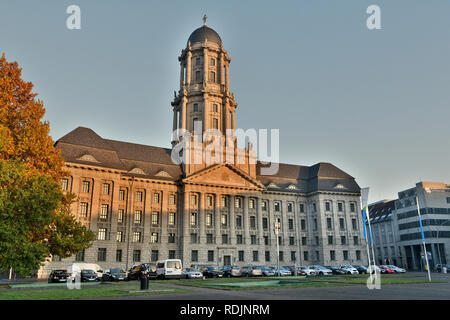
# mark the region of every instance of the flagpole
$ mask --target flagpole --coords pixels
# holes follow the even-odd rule
[[[418,214],[420,227],[421,231],[422,239],[424,250],[424,252],[426,263],[428,274],[429,282],[431,282],[431,277],[428,258],[426,247],[425,238],[423,230],[422,221],[420,213],[420,208],[419,203],[418,196],[416,196],[416,201]]]

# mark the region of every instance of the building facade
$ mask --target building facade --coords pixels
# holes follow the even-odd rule
[[[180,87],[171,103],[173,114],[173,129],[175,133],[188,132],[185,136],[173,134],[171,149],[104,139],[90,129],[79,127],[58,140],[55,145],[62,152],[70,176],[62,180],[63,189],[75,193],[78,199],[72,206],[74,215],[98,236],[92,247],[72,257],[62,260],[54,256],[39,273],[44,277],[50,270],[63,268],[75,261],[96,263],[105,268],[117,267],[127,269],[135,264],[170,258],[180,258],[185,266],[195,263],[221,265],[277,265],[277,240],[279,244],[280,265],[313,265],[368,264],[362,236],[362,220],[360,212],[360,188],[353,177],[329,163],[319,163],[311,167],[279,163],[277,174],[264,174],[264,164],[257,161],[250,145],[242,149],[238,149],[235,137],[235,117],[237,105],[234,95],[229,89],[229,65],[231,61],[219,35],[205,24],[190,35],[187,45],[180,55]],[[213,128],[232,142],[217,152],[224,155],[221,161],[213,161],[207,156],[202,163],[185,161],[182,165],[174,163],[171,156],[173,150],[180,142],[196,140],[196,127],[202,133]],[[200,144],[190,144],[188,152],[181,153],[184,158],[193,157],[195,153],[206,154],[208,147],[207,141],[200,140]],[[274,230],[275,222],[280,222],[281,229],[277,239]],[[227,157],[230,146],[233,156]],[[239,156],[242,161],[235,161]]]
[[[416,186],[398,193],[398,199],[375,204],[369,207],[374,238],[376,261],[380,264],[397,264],[413,270],[424,270],[425,264],[424,253],[419,221],[417,203],[418,198],[427,251],[429,255],[430,268],[434,268],[438,264],[445,264],[449,262],[450,246],[450,185],[439,182],[418,182]]]

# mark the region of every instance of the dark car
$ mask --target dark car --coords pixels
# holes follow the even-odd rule
[[[127,276],[127,280],[136,280],[140,279],[143,275],[145,275],[150,279],[156,279],[157,276],[156,271],[156,264],[154,263],[142,263],[144,264],[139,264],[132,267],[130,269]]]
[[[346,274],[346,272],[340,268],[335,266],[325,266],[325,268],[327,268],[333,271],[332,272],[332,273],[338,275],[342,274]]]
[[[127,276],[126,272],[124,270],[120,269],[111,269],[109,270],[105,270],[105,271],[102,276],[102,281],[122,281],[126,280]]]
[[[242,269],[238,266],[224,266],[220,269],[223,271],[223,277],[229,277],[227,278],[234,277],[239,277],[242,275],[241,270]]]
[[[203,271],[203,275],[207,278],[222,278],[224,273],[217,267],[205,267]]]
[[[442,272],[443,268],[445,267],[447,270],[448,273],[450,270],[450,265],[446,264],[437,264],[436,267],[435,266],[437,272]]]
[[[81,282],[87,282],[98,281],[99,279],[97,274],[96,271],[92,270],[82,270],[81,273]]]
[[[359,265],[353,265],[354,268],[358,270],[357,271],[360,273],[358,274],[367,274],[368,272],[368,271],[367,267]]]
[[[52,283],[67,282],[67,278],[70,276],[67,271],[68,270],[55,270],[51,272],[48,279],[48,283]]]

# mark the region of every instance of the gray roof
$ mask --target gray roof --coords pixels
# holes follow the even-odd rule
[[[209,41],[207,42],[213,42],[219,45],[223,42],[217,32],[210,28],[206,26],[203,26],[193,31],[188,40],[192,44],[196,42],[205,42],[205,38]]]
[[[131,175],[142,176],[147,178],[176,181],[182,178],[182,170],[181,166],[173,163],[171,157],[171,149],[112,140],[104,139],[88,128],[78,127],[61,138],[55,143],[56,148],[60,150],[64,159],[68,162],[97,166],[128,171],[139,168],[146,174],[128,173]],[[274,175],[263,175],[261,169],[266,165],[257,162],[257,179],[270,190],[288,192],[300,192],[307,193],[317,191],[329,191],[359,193],[360,189],[354,178],[330,163],[319,163],[310,167],[298,165],[279,163],[279,171]],[[171,177],[156,175],[162,171],[167,172]],[[87,156],[93,157],[94,159],[85,158]]]

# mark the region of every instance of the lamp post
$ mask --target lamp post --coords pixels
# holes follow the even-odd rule
[[[280,272],[279,257],[279,235],[278,237],[280,230],[280,222],[275,222],[274,225],[274,232],[276,236],[277,250],[277,268],[278,276],[280,276]]]

